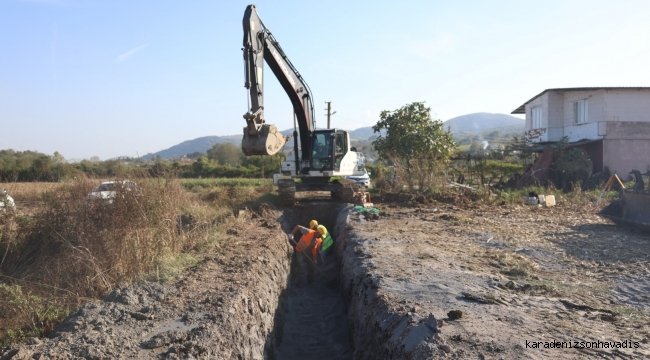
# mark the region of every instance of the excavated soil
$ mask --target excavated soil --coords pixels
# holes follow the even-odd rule
[[[594,204],[564,205],[544,209],[522,205],[480,206],[470,201],[440,203],[427,201],[375,204],[381,209],[378,216],[353,211],[352,207],[325,201],[302,201],[295,207],[281,211],[263,208],[228,232],[232,235],[218,250],[171,284],[146,283],[114,291],[102,302],[87,304],[68,318],[49,339],[31,339],[30,344],[0,350],[0,359],[55,358],[88,358],[343,359],[424,359],[447,358],[471,359],[612,358],[646,358],[650,356],[650,265],[650,235],[635,230],[618,227],[594,215],[598,209]],[[335,236],[336,257],[320,266],[313,285],[298,287],[292,283],[291,250],[284,235],[296,224],[306,225],[313,217],[328,227]]]
[[[443,357],[481,359],[561,358],[568,359],[601,357],[624,358],[650,358],[650,282],[650,236],[637,230],[618,227],[595,215],[598,209],[594,204],[570,205],[542,208],[521,205],[489,206],[443,204],[434,202],[427,205],[415,203],[383,205],[380,220],[368,220],[361,212],[350,217],[345,244],[339,244],[343,260],[342,279],[349,303],[348,312],[353,328],[356,359],[386,358],[422,359]]]

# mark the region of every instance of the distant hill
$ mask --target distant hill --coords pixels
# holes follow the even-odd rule
[[[450,128],[452,134],[473,133],[479,133],[488,130],[494,130],[508,128],[513,131],[524,130],[525,124],[525,120],[506,114],[478,113],[474,113],[453,118],[444,122],[445,131]]]
[[[475,113],[457,117],[444,122],[445,130],[449,127],[454,135],[460,134],[479,133],[489,130],[497,130],[506,129],[509,131],[524,131],[524,120],[505,114]],[[141,158],[150,159],[154,156],[159,156],[166,159],[177,157],[196,152],[206,153],[214,144],[227,142],[232,143],[238,146],[241,144],[242,135],[232,135],[228,136],[206,136],[191,140],[188,140],[164,150],[151,154],[145,155]],[[372,127],[363,127],[350,131],[350,138],[358,140],[371,140],[375,138],[379,135],[372,130]],[[293,137],[285,146],[285,150],[293,149]],[[293,129],[287,129],[280,132],[284,135],[288,136],[293,134]],[[385,130],[381,133],[385,136]]]
[[[159,151],[155,153],[142,156],[143,159],[150,159],[154,156],[159,156],[167,159],[181,157],[188,154],[196,152],[201,152],[206,153],[214,144],[223,143],[232,143],[236,145],[241,145],[241,135],[233,135],[231,136],[207,136],[185,141],[181,143],[164,150]]]

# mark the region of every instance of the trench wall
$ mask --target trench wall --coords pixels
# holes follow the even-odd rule
[[[354,223],[364,221],[363,216],[351,215],[352,206],[339,213],[335,230],[336,240],[336,251],[340,265],[340,280],[342,294],[347,306],[348,319],[355,349],[353,359],[429,359],[438,349],[433,340],[437,332],[437,321],[433,317],[429,319],[421,318],[416,314],[397,309],[394,295],[381,290],[381,276],[377,274],[369,244],[372,240],[372,234],[362,233],[354,229]]]

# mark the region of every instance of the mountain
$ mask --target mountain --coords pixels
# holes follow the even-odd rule
[[[181,143],[164,150],[159,151],[155,153],[142,156],[143,159],[150,159],[155,156],[159,156],[162,158],[170,158],[181,157],[190,153],[199,152],[205,153],[215,144],[228,142],[239,146],[241,143],[241,135],[232,135],[230,136],[207,136],[185,141]]]
[[[524,132],[525,120],[510,115],[504,114],[480,113],[474,113],[453,118],[444,122],[444,127],[446,131],[450,127],[452,134],[471,133],[479,133],[488,130],[494,130],[508,128],[508,130],[516,131],[520,130]]]
[[[451,132],[455,135],[460,134],[479,133],[489,130],[493,130],[524,131],[524,120],[519,118],[504,114],[479,113],[475,113],[457,117],[444,122],[444,129],[451,127]],[[158,156],[169,159],[169,158],[180,157],[191,153],[198,152],[206,153],[214,144],[228,142],[239,146],[241,143],[242,135],[232,135],[228,136],[207,136],[185,141],[181,143],[164,150],[151,154],[144,155],[142,159],[150,159],[154,156]],[[372,130],[372,127],[363,127],[358,129],[349,131],[351,139],[362,140],[374,139],[379,135]],[[285,136],[293,135],[293,129],[287,129],[280,132]],[[285,146],[285,150],[293,149],[293,137]],[[382,131],[382,135],[385,135],[385,131]]]

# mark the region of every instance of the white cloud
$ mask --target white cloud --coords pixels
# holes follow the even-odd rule
[[[130,50],[118,56],[114,61],[114,63],[121,63],[129,59],[130,58],[139,51],[149,45],[145,44]]]

